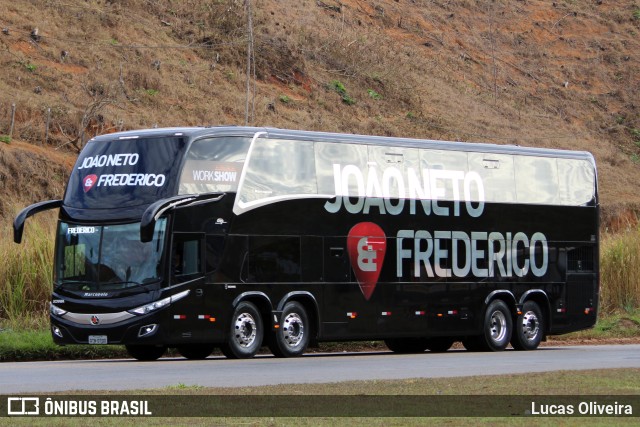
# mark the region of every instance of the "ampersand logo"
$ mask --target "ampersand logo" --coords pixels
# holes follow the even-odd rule
[[[85,193],[89,191],[96,183],[98,179],[97,175],[93,174],[86,176],[83,180],[83,189]]]
[[[383,230],[376,224],[369,222],[365,222],[354,225],[349,232],[347,240],[347,247],[352,267],[361,290],[366,300],[369,300],[373,293],[377,284],[383,264],[386,251],[386,237]]]

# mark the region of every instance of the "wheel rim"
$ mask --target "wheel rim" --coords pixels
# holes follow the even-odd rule
[[[304,324],[301,318],[298,313],[291,313],[286,316],[282,324],[282,328],[283,336],[285,343],[290,347],[295,347],[299,345],[302,341],[304,337]]]
[[[507,330],[507,320],[505,315],[502,311],[496,310],[491,314],[490,329],[489,328],[491,339],[495,342],[500,342],[504,340],[506,336]]]
[[[234,333],[235,340],[240,346],[244,348],[249,347],[255,342],[257,333],[257,328],[256,323],[254,318],[251,314],[247,313],[242,313],[236,318],[235,325],[235,335]]]
[[[532,311],[528,311],[523,315],[522,320],[522,334],[525,339],[529,341],[535,340],[539,332],[539,322],[536,313]]]

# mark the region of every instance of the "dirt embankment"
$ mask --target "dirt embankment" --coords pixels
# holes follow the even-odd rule
[[[0,143],[0,195],[0,219],[12,219],[19,209],[29,204],[45,200],[62,198],[69,175],[75,161],[75,155],[59,152],[55,150],[13,140],[10,144]]]

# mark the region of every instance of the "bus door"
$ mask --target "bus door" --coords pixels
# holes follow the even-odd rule
[[[212,329],[210,318],[211,314],[207,312],[204,301],[206,292],[204,268],[204,233],[181,233],[175,232],[173,236],[171,250],[170,277],[170,287],[176,287],[177,293],[186,290],[190,291],[187,297],[173,303],[169,310],[169,322],[170,328],[169,333],[173,341],[187,343],[197,343],[206,340],[208,331]]]
[[[344,336],[348,331],[348,320],[346,314],[345,304],[348,305],[345,300],[353,297],[354,289],[355,284],[350,283],[351,279],[349,259],[346,244],[346,239],[343,237],[325,237],[324,239],[322,264],[324,272],[323,277],[324,281],[323,298],[324,303],[322,308],[323,332],[328,336]]]
[[[597,308],[598,284],[596,271],[597,263],[596,251],[594,245],[583,245],[571,249],[567,251],[567,265],[566,286],[565,307],[567,319],[571,325],[583,328],[591,326],[595,323]]]

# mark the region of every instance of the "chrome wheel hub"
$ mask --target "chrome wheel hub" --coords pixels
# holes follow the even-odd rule
[[[235,325],[235,332],[234,337],[237,343],[242,347],[250,347],[254,342],[256,338],[256,334],[257,330],[255,319],[248,313],[242,313],[236,318]]]
[[[531,311],[527,311],[522,317],[522,333],[524,338],[529,341],[534,340],[537,336],[539,332],[539,322],[535,312]]]
[[[296,347],[302,340],[304,336],[304,325],[302,320],[297,313],[291,313],[285,317],[282,323],[282,331],[284,340],[288,346],[292,347]]]
[[[490,327],[490,331],[491,339],[495,342],[499,342],[505,339],[507,331],[507,321],[505,316],[503,312],[496,310],[491,315]]]

